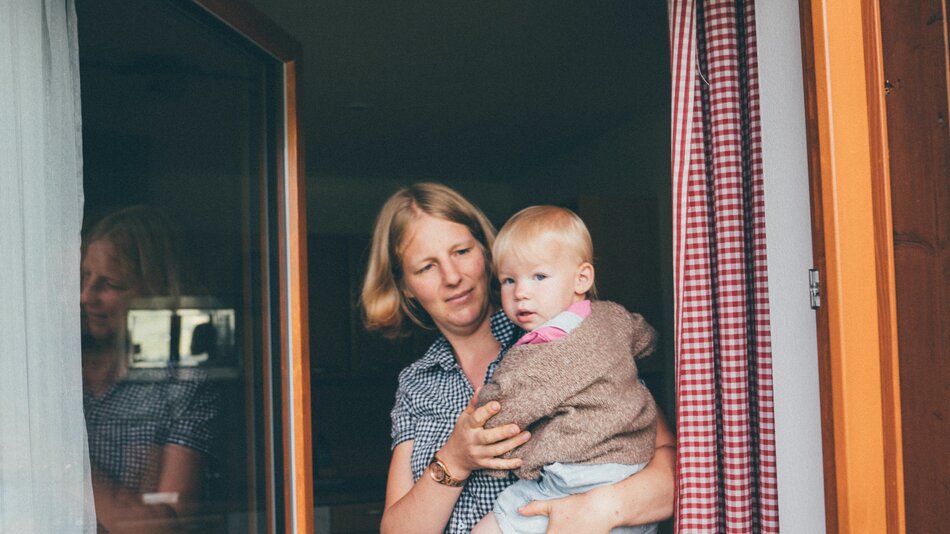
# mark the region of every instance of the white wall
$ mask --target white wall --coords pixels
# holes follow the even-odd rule
[[[756,8],[766,210],[775,405],[780,527],[783,532],[821,533],[825,531],[823,478],[815,318],[808,299],[807,272],[812,266],[811,234],[798,2],[758,2]]]

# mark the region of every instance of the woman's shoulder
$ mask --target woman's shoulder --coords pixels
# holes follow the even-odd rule
[[[422,356],[405,367],[399,374],[399,381],[400,387],[421,381],[425,375],[429,374],[433,368],[440,368],[447,369],[455,364],[454,355],[452,351],[451,346],[445,338],[440,335],[433,342]]]
[[[504,311],[500,309],[492,313],[490,320],[490,329],[492,334],[499,342],[503,348],[511,347],[525,332],[508,318]]]

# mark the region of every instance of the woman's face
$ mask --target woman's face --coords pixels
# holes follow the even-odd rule
[[[112,339],[125,328],[126,316],[131,301],[139,292],[117,261],[113,244],[106,240],[99,240],[90,244],[81,263],[81,303],[84,331],[98,341]]]
[[[408,225],[400,253],[404,276],[403,291],[407,297],[416,299],[431,317],[438,328],[447,336],[472,334],[487,319],[489,310],[489,285],[484,254],[478,243],[466,226],[422,213]]]

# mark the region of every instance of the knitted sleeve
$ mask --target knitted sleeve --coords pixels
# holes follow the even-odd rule
[[[505,358],[504,365],[498,368],[492,378],[479,393],[478,404],[482,405],[494,400],[500,403],[501,411],[487,421],[484,428],[494,428],[512,423],[516,424],[521,430],[529,429],[533,423],[551,415],[564,400],[590,383],[590,372],[580,372],[571,362],[582,358],[583,354],[572,357],[561,351],[544,350],[554,347],[560,348],[560,343],[551,342],[537,345],[523,345],[510,349]],[[524,444],[504,454],[504,458],[516,458],[523,454]],[[508,471],[486,470],[487,475],[496,478],[503,478],[508,475]],[[543,361],[552,365],[546,366],[536,365]],[[551,360],[558,360],[557,365]]]
[[[658,336],[656,330],[640,315],[632,312],[630,315],[633,325],[634,335],[631,344],[631,352],[635,359],[641,359],[653,353],[656,349]]]
[[[553,415],[554,410],[568,398],[589,386],[597,377],[598,366],[583,364],[585,354],[568,355],[560,351],[551,351],[551,355],[539,356],[536,351],[520,351],[516,354],[510,354],[506,357],[514,356],[526,364],[508,368],[511,372],[497,372],[491,381],[484,386],[479,396],[479,404],[495,400],[500,402],[502,410],[487,422],[486,428],[492,428],[515,422],[523,430],[544,417]],[[525,345],[521,347],[542,347],[543,345]],[[547,365],[537,365],[542,359]]]

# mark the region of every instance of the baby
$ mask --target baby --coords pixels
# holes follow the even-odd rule
[[[617,482],[641,470],[651,458],[655,449],[656,409],[652,396],[639,380],[634,360],[654,351],[656,332],[643,318],[612,302],[588,300],[595,295],[592,242],[588,230],[579,217],[568,209],[549,206],[532,206],[517,213],[500,230],[492,250],[501,290],[502,305],[507,316],[527,332],[508,352],[478,397],[480,406],[496,399],[503,409],[487,423],[488,429],[512,423],[532,432],[531,440],[505,455],[524,461],[516,473],[520,479],[499,495],[492,511],[478,523],[472,533],[544,533],[548,524],[545,516],[521,516],[517,509],[533,500],[558,498]],[[655,533],[656,524],[615,529],[611,532]],[[507,471],[489,473],[495,476],[507,476]]]

